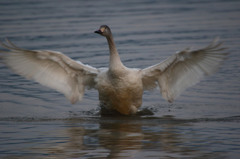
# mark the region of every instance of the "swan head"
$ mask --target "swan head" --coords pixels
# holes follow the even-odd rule
[[[93,33],[96,33],[106,37],[111,35],[111,30],[107,25],[104,25],[100,26],[99,30],[98,30]]]

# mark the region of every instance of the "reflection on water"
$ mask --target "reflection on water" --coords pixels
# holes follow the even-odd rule
[[[239,138],[240,128],[228,124],[234,122],[240,122],[240,117],[223,118],[213,119],[191,119],[187,120],[181,119],[177,119],[172,116],[164,116],[160,118],[154,117],[143,117],[139,116],[129,117],[122,116],[114,117],[109,116],[105,117],[95,116],[89,116],[85,118],[81,118],[53,119],[10,119],[10,127],[15,125],[19,128],[19,132],[11,132],[11,128],[6,132],[1,132],[1,141],[4,143],[3,137],[10,137],[9,133],[16,133],[18,137],[8,139],[11,144],[7,144],[5,148],[1,149],[1,157],[8,156],[7,158],[16,158],[14,157],[25,158],[31,154],[31,157],[48,158],[141,158],[139,159],[160,157],[169,158],[182,158],[186,157],[195,158],[224,158],[229,155],[229,151],[239,149],[236,143],[240,142]],[[208,135],[211,131],[215,132],[221,130],[221,133],[214,136]],[[228,128],[234,129],[236,132],[229,133]],[[19,147],[18,141],[22,139],[23,144]],[[224,148],[223,145],[228,145],[229,149]],[[11,147],[15,147],[15,151],[11,151]],[[236,157],[233,152],[230,157]],[[231,141],[234,137],[236,144]],[[224,134],[225,130],[228,134]],[[14,120],[16,123],[12,124]],[[29,134],[31,136],[24,136]]]

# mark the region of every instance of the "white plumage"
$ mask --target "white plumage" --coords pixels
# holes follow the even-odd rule
[[[44,50],[26,50],[18,47],[9,41],[7,39],[6,43],[1,43],[2,46],[11,51],[2,51],[2,60],[13,70],[24,77],[37,81],[41,84],[54,89],[62,93],[73,103],[74,103],[81,99],[84,93],[85,87],[97,89],[99,93],[99,99],[102,105],[109,109],[117,110],[119,112],[126,115],[135,114],[142,103],[142,95],[144,90],[149,90],[159,86],[162,94],[163,98],[171,102],[187,88],[199,82],[204,76],[209,75],[216,71],[227,54],[223,52],[224,48],[221,48],[221,44],[216,40],[208,46],[202,49],[194,51],[186,50],[180,52],[173,55],[164,61],[153,66],[143,69],[133,69],[125,67],[122,63],[116,48],[110,28],[104,24],[99,30],[95,32],[106,37],[109,45],[110,55],[109,68],[95,68],[77,61],[71,59],[60,52]]]

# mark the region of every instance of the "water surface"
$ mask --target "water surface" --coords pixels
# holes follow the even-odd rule
[[[162,61],[177,51],[190,47],[197,49],[210,43],[215,37],[219,37],[231,54],[218,72],[212,76],[206,78],[193,87],[188,89],[172,104],[168,104],[161,96],[158,90],[144,93],[142,108],[152,111],[153,115],[134,116],[130,117],[118,116],[99,116],[98,95],[95,90],[86,91],[83,101],[72,106],[62,94],[25,79],[15,74],[0,62],[0,158],[140,158],[237,158],[240,154],[240,106],[240,76],[239,63],[240,59],[239,50],[240,31],[239,26],[240,2],[235,0],[225,1],[218,0],[208,1],[154,1],[140,0],[110,2],[106,1],[79,1],[71,0],[67,1],[45,0],[34,1],[28,0],[1,0],[0,5],[0,37],[2,41],[7,37],[17,45],[29,49],[43,49],[61,51],[71,58],[96,67],[108,67],[108,47],[105,39],[93,33],[101,24],[108,24],[111,28],[123,63],[129,67],[143,68]]]

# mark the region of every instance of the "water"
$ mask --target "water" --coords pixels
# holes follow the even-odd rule
[[[108,24],[112,29],[119,52],[124,64],[129,67],[143,68],[159,62],[177,51],[188,47],[199,48],[205,46],[216,37],[220,37],[231,54],[218,72],[212,76],[206,78],[200,83],[184,92],[173,104],[169,104],[161,98],[158,90],[144,93],[143,108],[151,111],[154,115],[147,115],[127,117],[121,116],[99,116],[98,95],[94,90],[86,91],[83,101],[72,106],[63,95],[59,93],[16,75],[0,63],[0,158],[101,158],[218,158],[238,158],[240,154],[240,83],[239,56],[240,24],[239,18],[240,12],[240,2],[232,0],[226,1],[217,0],[211,1],[155,1],[139,0],[110,2],[106,1],[79,1],[71,0],[67,1],[43,0],[36,1],[26,0],[0,0],[0,37],[2,41],[6,36],[19,46],[30,49],[44,49],[60,51],[72,58],[95,67],[108,67],[108,47],[105,39],[93,33],[101,24]]]

